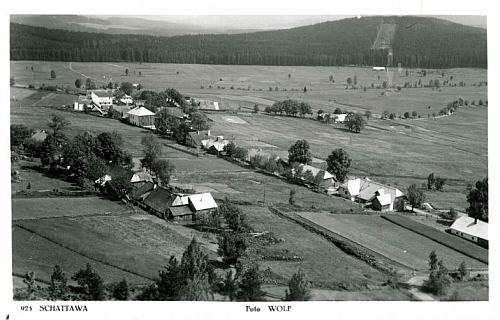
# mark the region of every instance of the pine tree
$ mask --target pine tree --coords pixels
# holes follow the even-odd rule
[[[120,300],[123,301],[128,300],[129,296],[129,291],[128,284],[125,278],[124,278],[114,287],[113,292],[113,296],[116,300]]]
[[[52,272],[49,288],[49,295],[51,300],[64,300],[68,292],[67,281],[66,275],[62,271],[58,265],[55,265],[53,269],[53,274]]]
[[[306,279],[305,273],[300,270],[293,275],[288,284],[288,290],[286,290],[286,296],[285,301],[306,301],[310,299],[310,292],[308,288],[308,283]]]
[[[429,266],[429,270],[431,270],[432,271],[437,269],[438,260],[437,255],[434,249],[430,254],[429,256],[429,260],[428,264]]]
[[[237,294],[237,301],[265,301],[265,292],[261,290],[261,286],[262,282],[260,274],[258,264],[254,264],[251,266],[242,273],[239,283],[239,291]]]

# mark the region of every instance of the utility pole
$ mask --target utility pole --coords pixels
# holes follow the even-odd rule
[[[266,186],[264,183],[264,193],[263,202],[265,205],[266,191]]]

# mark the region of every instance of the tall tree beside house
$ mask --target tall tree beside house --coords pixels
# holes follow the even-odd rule
[[[57,76],[55,71],[53,70],[51,70],[51,74],[49,75],[51,75],[51,79],[56,79]]]
[[[289,153],[288,160],[289,163],[296,162],[304,164],[311,164],[312,162],[312,155],[310,151],[310,147],[307,141],[305,140],[297,140],[296,143],[289,148],[288,153]]]
[[[467,196],[467,200],[469,204],[469,208],[466,208],[466,212],[470,217],[484,221],[488,223],[488,178],[483,178],[485,179],[477,181],[474,188],[472,186],[468,186],[469,193]]]
[[[144,154],[144,158],[140,160],[142,167],[152,173],[153,164],[156,159],[161,155],[162,151],[162,146],[159,140],[156,136],[152,134],[148,134],[141,139],[142,150]]]
[[[86,84],[85,85],[87,90],[93,90],[97,88],[95,84],[92,80],[91,78],[87,78],[86,80]]]
[[[351,163],[352,165],[352,160],[349,155],[345,150],[341,148],[336,148],[338,149],[333,150],[326,160],[327,164],[327,171],[335,175],[336,179],[339,181],[344,181],[350,169]]]
[[[165,159],[155,159],[153,162],[151,170],[152,171],[154,172],[156,177],[160,184],[164,186],[168,184],[170,180],[172,173],[175,169],[175,167],[169,160]]]
[[[206,115],[198,111],[196,112],[192,112],[189,116],[191,123],[192,127],[197,130],[205,130],[209,129],[209,124],[208,119]]]
[[[346,117],[345,121],[345,125],[349,130],[358,133],[362,131],[360,130],[363,130],[365,126],[365,121],[363,117],[361,115],[353,113],[349,113]]]
[[[134,87],[133,89],[133,84],[129,82],[122,82],[120,86],[120,90],[124,92],[125,94],[130,95],[132,94]]]
[[[294,273],[288,284],[288,289],[286,290],[286,294],[285,301],[307,301],[311,298],[309,287],[308,289],[309,284],[306,278],[305,274],[301,269],[296,273]]]
[[[425,195],[422,189],[418,188],[416,184],[413,184],[409,186],[407,194],[408,201],[412,207],[412,211],[413,211],[415,207],[419,207],[425,200]]]
[[[50,117],[48,121],[47,125],[52,131],[52,138],[59,142],[64,138],[63,130],[67,128],[71,125],[70,121],[65,118],[64,117],[54,113]]]

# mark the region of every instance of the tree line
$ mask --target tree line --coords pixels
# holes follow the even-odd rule
[[[355,65],[360,66],[385,66],[387,62],[387,50],[370,50],[384,17],[366,17],[359,19],[353,18],[290,29],[233,35],[190,35],[170,37],[159,37],[140,35],[116,35],[56,30],[11,23],[10,28],[10,60],[34,60],[90,62],[116,62],[120,61],[135,62],[245,65],[280,65],[335,66]],[[486,47],[486,31],[478,28],[454,25],[430,18],[401,17],[393,19],[398,25],[393,43],[394,63],[400,63],[405,67],[441,68],[464,67],[487,68]],[[414,25],[417,20],[419,28],[406,28],[407,25]]]

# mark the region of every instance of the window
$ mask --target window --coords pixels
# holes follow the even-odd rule
[[[472,240],[474,240],[474,236],[472,236]]]

